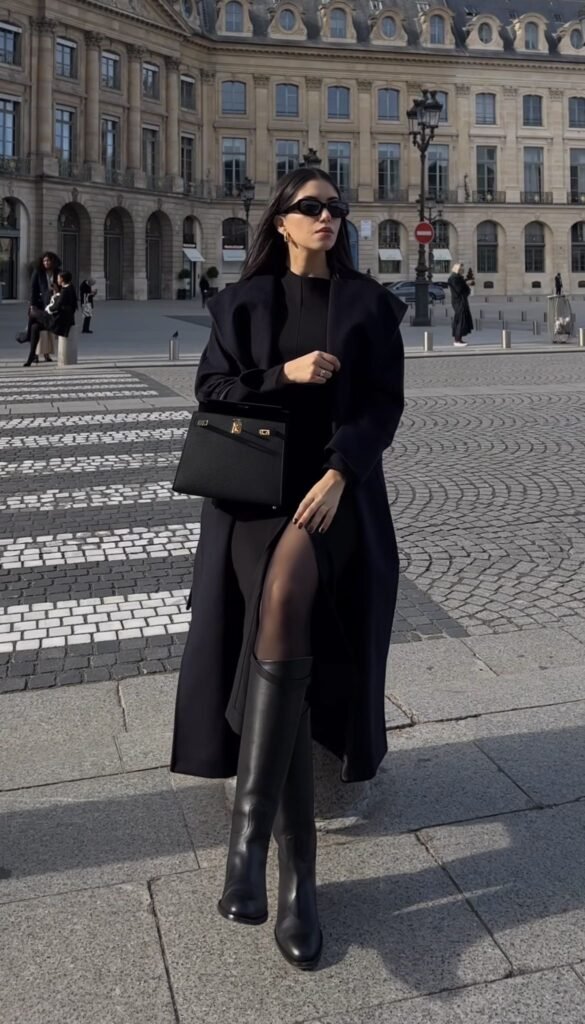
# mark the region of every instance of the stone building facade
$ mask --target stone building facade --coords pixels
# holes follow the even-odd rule
[[[275,0],[32,0],[22,0],[17,7],[0,1],[0,277],[4,298],[26,297],[30,265],[44,249],[55,249],[78,279],[91,273],[106,298],[171,298],[180,287],[195,288],[201,268],[217,267],[220,285],[237,280],[248,235],[240,187],[246,175],[256,184],[248,228],[252,233],[277,178],[313,149],[351,202],[350,231],[356,265],[384,280],[411,279],[417,255],[413,236],[420,185],[420,155],[409,142],[406,112],[421,88],[435,89],[445,108],[427,163],[427,187],[436,233],[433,255],[435,276],[444,276],[452,259],[474,267],[479,293],[546,293],[558,269],[571,291],[585,290],[585,51],[579,3],[564,0],[475,0],[473,6],[453,0]]]

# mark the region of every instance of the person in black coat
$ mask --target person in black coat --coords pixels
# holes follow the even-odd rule
[[[54,297],[50,307],[50,316],[51,330],[57,335],[58,339],[66,339],[75,323],[75,314],[78,308],[78,302],[71,272],[67,271],[61,271],[58,276],[59,291]]]
[[[210,287],[208,279],[205,274],[202,274],[199,282],[199,286],[203,308],[205,307]]]
[[[558,296],[562,295],[563,291],[563,285],[561,273],[557,272],[554,279],[555,291],[555,295]]]
[[[279,895],[275,934],[280,952],[295,966],[308,970],[318,963],[323,941],[317,911],[315,872],[316,840],[313,800],[312,737],[340,758],[342,779],[347,782],[372,778],[387,750],[384,711],[385,672],[398,580],[398,557],[382,467],[382,453],[391,443],[403,410],[403,349],[399,326],[406,307],[377,282],[353,270],[346,223],[348,209],[331,177],[316,168],[301,168],[282,178],[256,233],[240,281],[208,302],[213,327],[197,373],[196,397],[278,406],[289,412],[284,503],[278,509],[204,500],[191,595],[192,618],[179,676],[171,770],[206,777],[237,777],[225,886],[217,909],[228,920],[259,925],[267,919],[266,860],[272,831],[279,848]]]
[[[463,341],[464,337],[473,331],[473,322],[468,299],[471,290],[463,275],[465,266],[461,263],[457,263],[453,267],[448,282],[453,310],[452,330],[453,336],[453,344],[457,347],[465,347],[467,343]]]
[[[38,266],[34,271],[31,278],[31,288],[26,339],[30,344],[30,353],[24,366],[29,366],[34,362],[38,362],[37,348],[41,331],[49,329],[46,308],[58,287],[57,280],[60,264],[59,259],[55,253],[48,251],[41,256]],[[45,361],[51,361],[50,356],[45,354]]]
[[[79,290],[79,299],[83,314],[82,333],[89,334],[94,333],[91,329],[91,323],[93,315],[94,299],[97,293],[94,279],[86,278],[81,283]]]

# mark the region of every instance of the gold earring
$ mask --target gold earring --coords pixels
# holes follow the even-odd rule
[[[290,243],[289,242],[289,235],[287,230],[285,228],[283,232],[283,237],[286,244]]]

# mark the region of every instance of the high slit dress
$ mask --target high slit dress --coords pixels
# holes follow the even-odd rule
[[[319,586],[312,617],[313,653],[318,654],[318,638],[322,630],[337,630],[341,646],[345,630],[342,623],[337,620],[336,595],[339,588],[346,584],[355,551],[358,526],[351,491],[351,474],[340,455],[326,450],[332,436],[335,380],[334,376],[325,384],[290,384],[279,393],[279,404],[289,412],[283,505],[278,510],[228,503],[220,505],[235,519],[231,542],[231,555],[245,607],[244,624],[240,655],[226,716],[235,733],[241,734],[251,659],[254,652],[263,583],[273,551],[303,498],[329,467],[342,471],[348,480],[332,524],[326,532],[309,534],[315,553],[319,577]],[[326,349],[327,327],[331,282],[327,279],[297,275],[288,270],[283,279],[283,290],[286,307],[278,343],[278,359],[284,363],[315,351]],[[312,687],[309,691],[309,702],[320,697]],[[340,658],[351,659],[351,650],[340,651]]]

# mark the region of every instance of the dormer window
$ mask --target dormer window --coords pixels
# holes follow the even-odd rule
[[[478,36],[481,43],[485,45],[489,45],[492,41],[493,37],[493,33],[492,26],[487,22],[482,22],[478,29]]]
[[[225,10],[225,20],[226,32],[241,33],[244,29],[243,8],[239,0],[231,0],[227,4]]]
[[[570,37],[570,41],[573,48],[577,50],[583,48],[584,43],[584,39],[583,34],[580,29],[575,28],[571,32]]]
[[[445,45],[445,19],[440,15],[432,15],[430,19],[430,41],[431,45]]]
[[[383,36],[388,39],[391,39],[395,37],[397,33],[397,27],[396,20],[390,16],[384,16],[381,22],[381,31]]]
[[[539,31],[539,27],[537,23],[531,21],[526,23],[524,35],[524,48],[528,51],[538,51],[540,47]]]
[[[296,23],[296,15],[291,9],[285,8],[280,12],[279,19],[279,25],[281,29],[287,32],[291,32],[295,29]]]
[[[331,10],[329,21],[330,36],[334,38],[344,39],[347,38],[347,14],[342,8],[335,8]]]

